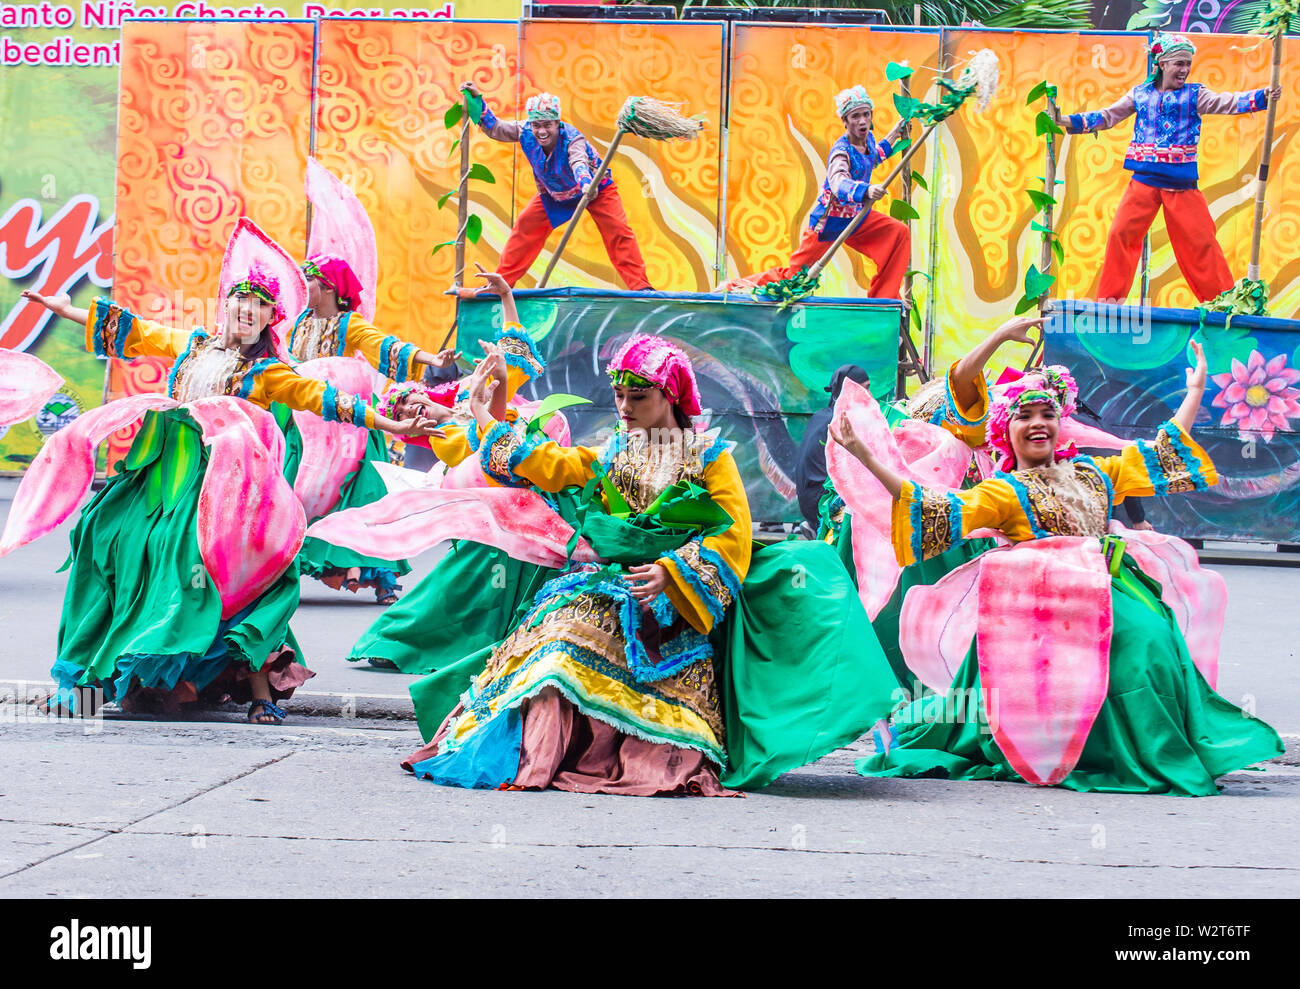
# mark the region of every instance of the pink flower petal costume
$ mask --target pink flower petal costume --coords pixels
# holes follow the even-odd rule
[[[932,585],[912,587],[903,603],[898,638],[908,665],[935,691],[897,712],[881,753],[857,763],[862,775],[1010,780],[1092,791],[1212,795],[1219,776],[1280,754],[1282,742],[1267,724],[1250,717],[1213,691],[1224,600],[1222,581],[1179,551],[1180,541],[1153,534],[1128,532],[1110,521],[1112,508],[1123,497],[1198,491],[1217,483],[1217,473],[1203,450],[1174,422],[1163,424],[1154,441],[1126,444],[1118,456],[1092,458],[1061,447],[1049,466],[1018,470],[1007,458],[996,475],[966,490],[907,481],[891,510],[891,542],[900,566],[933,557],[981,529],[998,530],[1012,545],[989,550]],[[1059,393],[1032,374],[1003,387],[989,414],[989,442],[998,453],[1010,454],[1007,422],[1019,404],[1048,403],[1060,411]],[[1113,528],[1130,542],[1107,535]]]
[[[166,395],[133,396],[91,411],[51,438],[23,478],[0,543],[0,555],[49,532],[76,510],[92,481],[95,448],[104,437],[144,415],[137,438],[102,491],[84,508],[71,536],[70,572],[52,675],[61,688],[101,685],[111,699],[141,688],[160,693],[169,707],[204,694],[246,696],[250,671],[267,670],[273,699],[284,697],[313,674],[304,666],[287,624],[298,603],[298,572],[293,563],[307,528],[303,508],[283,474],[284,436],[267,408],[275,402],[344,424],[354,432],[374,421],[366,399],[297,373],[274,356],[282,314],[302,308],[307,285],[291,258],[250,221],[241,219],[228,248],[220,284],[228,291],[248,293],[275,304],[274,320],[251,351],[224,348],[218,333],[178,330],[143,319],[104,298],[94,301],[86,321],[87,348],[101,357],[167,356],[174,359]]]

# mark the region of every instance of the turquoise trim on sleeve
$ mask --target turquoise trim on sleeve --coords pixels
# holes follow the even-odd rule
[[[1107,473],[1098,466],[1091,455],[1079,454],[1072,458],[1072,462],[1079,463],[1094,471],[1101,479],[1105,487],[1108,499],[1107,516],[1108,523],[1112,517],[1115,505],[1115,493],[1112,481]]]
[[[92,335],[92,340],[95,356],[104,359],[112,356],[125,360],[125,341],[132,331],[136,316],[128,310],[114,304],[111,299],[97,296],[96,300],[99,310]],[[103,330],[111,310],[117,309],[120,314],[118,326],[113,341],[113,353],[109,354],[103,347]]]
[[[700,456],[700,461],[703,468],[709,467],[723,452],[731,449],[732,444],[719,436],[710,445]]]
[[[731,567],[720,554],[702,543],[700,549],[701,558],[715,567],[732,596],[733,601],[738,598],[741,588],[741,582],[739,578]]]
[[[995,476],[1007,482],[1013,488],[1031,531],[1035,538],[1047,538],[1052,535],[1040,526],[1030,504],[1027,489],[1023,483],[1011,473],[1003,472],[998,472]]]
[[[289,351],[292,352],[296,341],[296,335],[300,326],[305,319],[309,318],[311,311],[310,309],[304,309],[296,318],[290,330],[286,344]]]
[[[525,344],[532,358],[533,364],[524,356],[510,353],[505,354],[506,363],[528,373],[530,377],[539,376],[545,372],[547,364],[531,335],[518,324],[510,324],[497,330],[493,342],[498,343],[507,338],[516,339]]]
[[[399,341],[395,336],[385,336],[380,347],[380,356],[378,372],[386,378],[392,378],[390,366],[389,356],[391,349],[391,345]]]
[[[254,362],[243,379],[238,397],[244,399],[248,399],[254,386],[257,377],[270,366],[276,362],[277,358],[263,358]]]
[[[418,348],[413,344],[408,343],[403,345],[400,349],[397,362],[399,366],[396,368],[397,374],[393,377],[399,384],[411,379],[411,358]]]
[[[1168,493],[1168,479],[1160,464],[1152,444],[1144,440],[1138,440],[1136,444],[1141,454],[1155,495],[1165,497]]]
[[[508,466],[513,483],[517,485],[528,485],[532,483],[515,473],[515,469],[542,444],[553,442],[550,438],[541,433],[532,433],[525,436],[523,440],[510,454],[508,458]]]
[[[506,486],[519,486],[518,481],[511,471],[503,475],[492,467],[491,458],[493,448],[499,444],[519,443],[518,436],[505,424],[497,421],[481,439],[478,452],[480,468],[486,476]]]
[[[1165,421],[1158,430],[1168,436],[1171,444],[1176,452],[1186,465],[1195,490],[1200,491],[1208,490],[1210,486],[1200,466],[1200,460],[1183,439],[1180,430],[1172,421]]]
[[[922,488],[917,482],[905,482],[903,490],[909,498],[909,522],[911,531],[910,542],[913,560],[919,563],[923,558],[922,535]]]
[[[338,392],[334,385],[327,381],[323,392],[321,418],[327,422],[338,422]]]
[[[650,603],[650,610],[657,624],[663,629],[669,626],[678,618],[678,613],[665,592],[660,592]]]
[[[725,611],[722,602],[718,600],[706,586],[696,572],[680,554],[678,550],[673,550],[666,554],[666,558],[673,561],[677,570],[696,593],[704,604],[712,619],[715,626],[725,618]],[[701,557],[703,558],[704,549],[701,545]],[[692,542],[699,542],[698,538]]]
[[[963,537],[962,511],[963,503],[955,493],[947,492],[946,497],[948,503],[950,531],[954,534],[948,548],[960,541]]]
[[[950,379],[945,377],[944,385],[945,395],[945,401],[942,413],[952,422],[966,426],[977,426],[986,422],[988,418],[988,403],[985,404],[985,414],[979,418],[973,419],[968,418],[959,411],[956,401],[952,393]]]
[[[467,443],[472,453],[477,453],[480,446],[480,437],[478,427],[478,423],[476,419],[471,419],[467,425],[465,434]]]
[[[338,343],[336,352],[336,356],[346,356],[347,351],[346,346],[346,338],[348,325],[353,313],[349,311],[342,314],[340,317],[337,330],[337,337]]]
[[[170,397],[175,398],[175,379],[179,369],[189,355],[196,341],[201,339],[205,339],[206,335],[200,327],[191,333],[185,350],[174,363],[168,375],[167,392]]]

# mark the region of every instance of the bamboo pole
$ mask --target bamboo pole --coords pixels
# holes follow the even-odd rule
[[[1257,180],[1250,258],[1247,277],[1251,281],[1258,281],[1260,277],[1260,254],[1263,216],[1265,203],[1265,190],[1271,157],[1277,101],[1270,94],[1280,86],[1281,62],[1284,37],[1283,31],[1273,37],[1273,55],[1269,102],[1267,112]]]
[[[1039,268],[1044,274],[1050,273],[1054,259],[1052,248],[1052,239],[1054,235],[1054,207],[1050,203],[1043,211],[1043,226],[1047,228],[1043,235],[1043,243],[1040,255]],[[1047,143],[1044,180],[1048,197],[1055,198],[1057,159],[1055,140],[1055,135],[1049,131],[1046,135]],[[1046,334],[1040,331],[1039,338],[1032,347],[1024,368],[1028,370],[1040,363],[1045,343]],[[1038,300],[1039,316],[1046,316],[1050,299],[1049,290],[1045,290]],[[1054,120],[1059,119],[1059,112],[1054,100],[1048,95],[1048,115]]]
[[[598,191],[599,185],[608,170],[614,155],[626,131],[622,129],[618,129],[601,164],[594,175],[586,193],[582,196],[574,213],[567,225],[561,240],[551,258],[543,275],[538,284],[538,288],[545,288],[548,281],[576,227],[581,217]]]
[[[463,286],[466,257],[466,234],[468,219],[468,184],[470,167],[469,146],[470,116],[467,97],[462,92],[462,128],[460,138],[460,180],[458,192],[458,230],[455,248],[456,252],[453,284],[457,287]]]

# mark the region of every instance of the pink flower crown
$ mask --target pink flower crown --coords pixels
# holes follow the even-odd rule
[[[1009,424],[1016,411],[1024,405],[1048,404],[1063,418],[1073,415],[1077,408],[1078,386],[1065,366],[1055,365],[1023,372],[1008,368],[995,383],[991,397],[986,435],[988,445],[1002,455],[998,468],[1004,471],[1013,469],[1016,462],[1009,435]],[[1072,444],[1056,450],[1057,457],[1072,456],[1076,453]]]
[[[273,326],[285,318],[285,310],[278,300],[280,292],[280,284],[277,277],[261,265],[254,261],[244,278],[232,284],[227,297],[240,292],[250,293],[273,305],[274,311],[268,326]]]

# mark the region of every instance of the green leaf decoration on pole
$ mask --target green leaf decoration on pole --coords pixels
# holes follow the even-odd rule
[[[914,171],[911,177],[912,182],[928,193],[930,190],[927,182],[919,173]]]
[[[470,122],[478,123],[484,108],[483,100],[461,91],[462,102],[451,105],[444,113],[444,126],[451,131],[465,120],[467,109]],[[478,180],[488,184],[496,184],[495,176],[487,166],[481,163],[475,163],[462,173],[462,182],[468,200],[468,180]],[[465,216],[463,234],[466,241],[477,244],[481,238],[483,229],[483,218],[477,214],[461,214]],[[453,187],[437,199],[437,208],[442,209],[455,199],[458,189]],[[462,232],[458,231],[457,239],[437,244],[430,253],[435,256],[442,248],[456,245]],[[452,144],[449,156],[457,150],[463,140],[458,137]],[[462,149],[462,163],[467,159]],[[457,201],[458,211],[461,204]]]
[[[1039,190],[1030,188],[1025,190],[1026,194],[1037,211],[1043,211],[1057,204],[1057,200],[1053,197]]]
[[[1056,282],[1056,276],[1040,271],[1036,265],[1031,264],[1026,274],[1024,282],[1024,294],[1017,304],[1014,314],[1019,315],[1038,305],[1039,300],[1050,288]]]
[[[1037,115],[1035,122],[1036,136],[1042,136],[1048,134],[1063,136],[1065,132],[1062,128],[1057,125],[1046,111],[1040,111]]]
[[[902,221],[920,221],[920,215],[906,200],[900,199],[893,199],[889,208],[889,215],[895,219]]]
[[[892,61],[887,64],[886,71],[886,78],[890,81],[894,81],[912,76],[914,70],[909,66]]]

